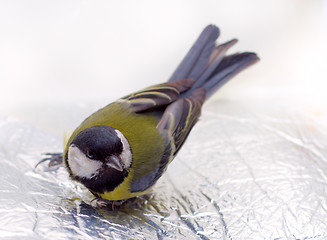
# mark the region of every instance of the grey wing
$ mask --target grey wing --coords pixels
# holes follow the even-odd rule
[[[144,191],[156,183],[159,178],[160,178],[170,162],[177,153],[185,141],[190,131],[196,122],[200,114],[201,108],[204,101],[206,92],[204,88],[200,88],[193,92],[191,96],[186,98],[181,98],[180,93],[190,88],[194,80],[188,79],[186,80],[180,80],[153,86],[122,98],[130,103],[134,112],[139,113],[146,111],[156,111],[156,108],[160,108],[160,119],[157,125],[157,128],[164,138],[166,142],[164,152],[155,170],[144,176],[134,178],[131,184],[131,192],[140,192]]]
[[[201,88],[194,91],[190,97],[184,98],[180,98],[169,105],[165,110],[157,126],[157,128],[161,134],[165,137],[166,141],[165,149],[160,161],[156,170],[147,175],[133,181],[131,185],[131,191],[134,192],[144,191],[153,185],[162,175],[166,169],[169,163],[175,156],[182,146],[191,130],[197,121],[200,115],[202,105],[205,99],[206,92],[204,88]]]
[[[144,176],[134,178],[131,184],[131,192],[140,192],[145,190],[152,186],[161,176],[170,162],[182,145],[191,129],[195,123],[199,115],[202,104],[205,98],[205,89],[199,89],[196,91],[188,98],[181,98],[180,94],[192,87],[194,81],[191,79],[185,79],[181,80],[155,85],[122,98],[121,100],[126,101],[131,105],[133,111],[136,113],[150,112],[159,117],[157,128],[164,138],[166,142],[164,152],[155,170]]]
[[[173,155],[176,155],[184,143],[188,135],[200,116],[202,106],[206,96],[206,90],[203,88],[199,88],[192,93],[191,96],[185,98],[181,98],[169,105],[164,112],[162,117],[157,126],[158,129],[162,134],[167,136],[166,138],[173,142],[174,146],[174,151]]]

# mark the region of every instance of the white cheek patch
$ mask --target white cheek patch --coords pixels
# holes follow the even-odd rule
[[[121,154],[119,156],[124,166],[122,167],[125,169],[129,167],[130,167],[132,160],[132,154],[129,143],[128,142],[124,135],[118,130],[117,129],[115,130],[117,135],[121,140],[123,146],[123,150]]]
[[[80,177],[91,178],[95,176],[99,171],[103,165],[101,161],[91,160],[88,158],[86,156],[80,149],[73,144],[69,147],[68,152],[68,160],[69,166],[73,174],[74,175]]]

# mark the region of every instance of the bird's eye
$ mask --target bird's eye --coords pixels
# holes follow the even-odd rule
[[[94,153],[92,152],[94,151],[88,150],[86,154],[89,159],[94,159],[95,157]]]

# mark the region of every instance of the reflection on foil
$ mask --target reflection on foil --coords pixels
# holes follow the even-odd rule
[[[154,188],[151,194],[134,200],[113,211],[109,208],[94,204],[92,195],[85,189],[70,180],[64,168],[48,171],[45,163],[34,169],[35,164],[41,159],[40,153],[61,151],[61,140],[51,134],[31,125],[10,118],[0,118],[0,236],[10,239],[24,238],[43,239],[98,239],[102,238],[121,239],[163,239],[168,238],[187,239],[327,239],[327,152],[327,126],[312,114],[274,107],[269,108],[237,102],[209,102],[204,108],[201,120],[194,129],[187,142],[166,173]]]

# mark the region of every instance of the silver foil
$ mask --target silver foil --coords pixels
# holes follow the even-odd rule
[[[201,120],[194,128],[183,148],[149,195],[139,198],[113,210],[110,206],[101,206],[87,190],[69,179],[64,167],[49,170],[45,163],[34,169],[35,164],[42,158],[41,153],[62,151],[62,140],[50,131],[35,125],[7,117],[0,117],[0,237],[6,239],[197,239],[327,239],[327,126],[317,114],[298,110],[298,109],[270,104],[254,104],[238,101],[232,102],[222,101],[212,101],[204,106]],[[84,114],[75,114],[72,120],[70,114],[64,118],[68,122],[78,122],[83,120]],[[48,123],[55,124],[53,117]]]

